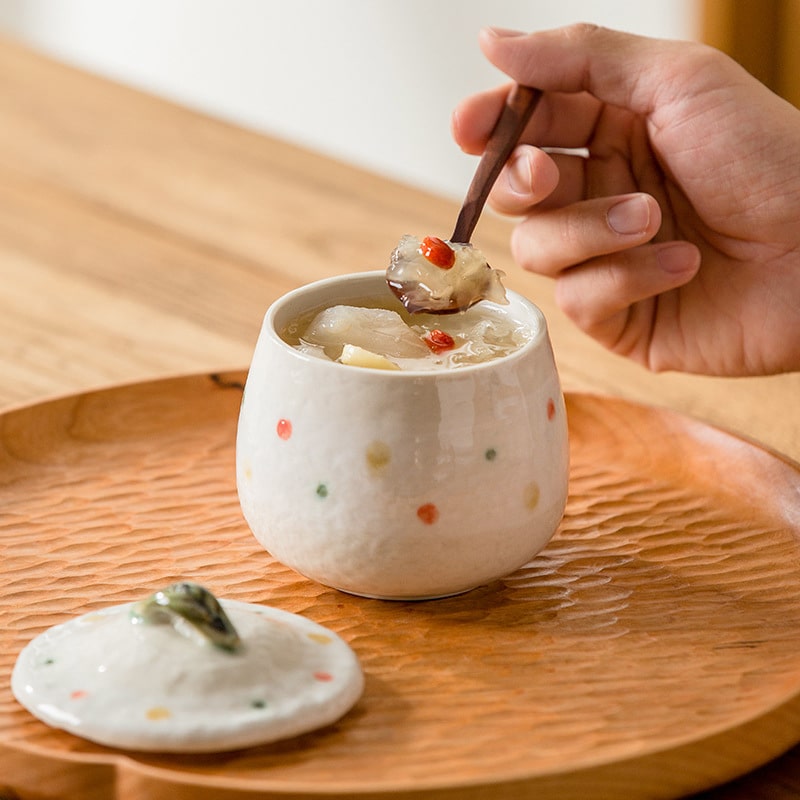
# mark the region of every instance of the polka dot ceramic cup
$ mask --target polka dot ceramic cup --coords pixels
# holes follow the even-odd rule
[[[317,582],[351,593],[385,599],[425,599],[458,594],[512,573],[545,546],[555,531],[564,511],[568,479],[568,448],[565,409],[545,320],[539,309],[517,293],[509,292],[510,305],[495,308],[531,330],[531,340],[510,355],[475,365],[435,371],[391,371],[349,366],[304,354],[284,342],[278,332],[306,312],[334,304],[359,305],[378,296],[392,303],[383,271],[338,277],[311,284],[285,295],[268,309],[253,357],[241,408],[237,439],[237,481],[242,511],[257,540],[278,560]]]

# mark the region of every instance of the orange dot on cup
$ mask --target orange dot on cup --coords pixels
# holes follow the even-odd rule
[[[439,511],[435,504],[431,503],[427,503],[420,506],[417,510],[417,516],[422,522],[429,525],[435,523],[439,516]]]
[[[287,419],[283,418],[278,421],[276,428],[277,435],[283,440],[288,440],[292,434],[292,423]]]
[[[549,398],[547,405],[547,416],[548,420],[552,420],[554,418],[556,409],[555,404],[552,398]]]

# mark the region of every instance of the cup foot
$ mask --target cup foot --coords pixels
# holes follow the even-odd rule
[[[377,600],[397,602],[419,602],[443,599],[459,596],[474,590],[477,587],[473,587],[449,592],[419,595],[413,595],[409,596],[401,595],[386,595],[354,591],[335,586],[333,586],[337,591],[354,596]]]

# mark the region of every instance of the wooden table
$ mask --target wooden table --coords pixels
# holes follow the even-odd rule
[[[398,184],[282,142],[242,130],[45,59],[10,41],[0,41],[0,410],[117,383],[247,366],[265,308],[283,292],[304,282],[339,273],[383,268],[391,248],[401,233],[445,231],[457,212],[456,203]],[[492,263],[508,271],[508,285],[534,299],[546,313],[565,390],[616,395],[649,404],[667,406],[758,441],[800,462],[800,374],[733,380],[669,374],[654,375],[603,350],[573,327],[555,307],[551,284],[512,265],[508,248],[509,222],[487,215],[479,225],[475,238]],[[704,796],[722,799],[793,798],[800,794],[800,747],[752,775]]]

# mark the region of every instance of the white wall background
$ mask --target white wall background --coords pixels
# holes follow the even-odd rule
[[[649,35],[673,38],[695,38],[697,0],[433,0],[0,0],[0,30],[69,62],[242,125],[285,138],[386,175],[457,198],[463,195],[477,162],[459,151],[450,137],[448,116],[461,97],[503,81],[503,77],[483,60],[477,45],[478,30],[488,24],[524,30],[554,27],[582,20]]]

